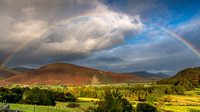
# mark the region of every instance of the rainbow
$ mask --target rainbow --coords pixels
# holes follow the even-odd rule
[[[65,19],[62,20],[53,24],[48,27],[41,30],[27,39],[22,43],[14,50],[13,51],[7,58],[5,58],[0,67],[0,71],[4,68],[17,53],[23,48],[27,45],[33,40],[40,37],[47,32],[52,29],[58,26],[66,23],[71,21],[78,20],[94,16],[99,16],[110,15],[110,13],[89,13],[85,14],[72,17]],[[155,24],[151,22],[145,21],[147,20],[142,19],[142,21],[149,23],[154,26],[160,29],[165,32],[166,32],[180,42],[194,54],[199,58],[200,58],[200,52],[193,46],[188,42],[178,35],[171,31],[165,28]],[[115,15],[122,16],[126,14],[124,14],[117,14]],[[126,16],[128,16],[127,14]]]
[[[143,19],[142,20],[143,22],[148,23],[149,23],[153,26],[158,28],[163,31],[167,33],[172,37],[173,37],[178,41],[181,43],[187,48],[195,55],[199,58],[200,58],[200,52],[191,44],[185,40],[180,36],[173,32],[161,26],[156,24]]]

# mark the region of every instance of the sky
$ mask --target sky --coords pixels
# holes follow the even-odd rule
[[[198,52],[200,52],[200,0],[114,0],[0,0],[0,64],[10,68],[18,66],[32,68],[36,68],[50,63],[61,62],[70,63],[102,70],[123,73],[138,71],[146,71],[154,73],[158,73],[161,72],[170,75],[175,75],[179,70],[190,67],[195,67],[200,66],[200,56],[196,54],[170,33],[176,34],[192,46]]]

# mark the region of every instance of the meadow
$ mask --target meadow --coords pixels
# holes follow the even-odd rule
[[[165,95],[161,97],[159,97],[159,100],[153,104],[162,112],[163,110],[167,111],[176,112],[200,112],[200,86],[199,88],[195,88],[195,89],[190,91],[186,91],[185,95]],[[21,110],[25,112],[82,112],[90,106],[94,106],[94,102],[99,101],[101,100],[97,98],[91,98],[81,97],[76,98],[78,99],[76,103],[81,105],[80,106],[79,108],[73,108],[65,107],[71,102],[62,102],[56,101],[56,105],[54,106],[50,106],[32,105],[24,104],[8,103],[11,107],[11,109],[17,110]],[[111,86],[109,87],[119,86],[123,88],[128,86],[128,84],[124,83],[120,84],[113,84],[103,85],[93,85],[93,87],[101,88],[102,87],[106,87]],[[63,86],[57,85],[49,85],[51,86],[44,85],[42,86],[40,85],[41,88],[52,87],[50,88],[57,89],[64,89]],[[146,101],[136,101],[133,99],[126,97],[131,103],[133,107],[136,107],[137,104],[143,102],[148,102]],[[164,96],[165,97],[167,97],[171,99],[170,101],[163,101]],[[90,87],[92,86],[85,85],[83,86]],[[70,87],[68,88],[72,88],[74,87]],[[127,90],[122,90],[125,91]]]
[[[80,104],[80,108],[71,108],[67,107],[66,106],[71,102],[59,102],[57,101],[55,106],[46,106],[36,105],[20,104],[12,103],[8,103],[9,106],[10,104],[11,109],[14,110],[20,110],[26,112],[84,112],[82,111],[84,110],[80,109],[81,108],[86,109],[90,106],[93,106],[93,102],[91,101],[99,101],[99,99],[89,98],[78,98],[78,104]]]
[[[172,99],[173,100],[169,103],[165,103],[165,106],[164,104],[163,109],[168,110],[174,111],[177,112],[200,112],[200,88],[196,88],[192,91],[188,91],[187,90],[186,95],[167,95],[170,96]]]

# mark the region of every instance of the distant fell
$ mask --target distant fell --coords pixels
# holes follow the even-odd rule
[[[136,72],[131,72],[126,74],[131,74],[137,76],[145,78],[152,78],[150,77],[160,78],[161,79],[171,77],[165,74],[161,73],[154,74],[156,73],[151,73],[144,71],[138,71]]]
[[[26,72],[35,70],[36,69],[32,69],[23,67],[15,67],[10,70],[12,70],[20,72]]]
[[[119,83],[126,82],[131,79],[143,79],[140,77],[136,76],[127,74],[123,74],[111,72],[107,72],[90,68],[84,67],[66,63],[53,63],[40,67],[40,68],[33,71],[25,72],[21,74],[2,81],[0,81],[1,86],[2,85],[13,84],[23,84],[32,85],[37,84],[56,85],[56,84],[63,85],[74,85],[93,84],[98,84],[115,83]]]
[[[20,74],[20,72],[13,70],[12,70],[8,68],[2,68],[4,69],[0,70],[0,80],[3,80],[14,76]],[[0,67],[1,67],[1,66],[0,65]]]

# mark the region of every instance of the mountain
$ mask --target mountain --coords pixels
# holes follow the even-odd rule
[[[163,79],[157,82],[157,84],[167,84],[180,85],[185,87],[188,88],[198,87],[200,84],[200,67],[195,67],[197,68],[187,68],[178,72],[177,74],[170,78]]]
[[[161,79],[171,77],[165,74],[161,73],[154,74],[156,73],[151,73],[144,71],[139,71],[137,72],[131,72],[126,74],[131,74],[137,76],[145,78],[152,78],[150,77],[160,78]]]
[[[20,72],[12,70],[7,68],[2,68],[4,69],[0,70],[0,80],[3,80],[14,76],[20,74]],[[0,65],[0,67],[1,67],[1,66]]]
[[[135,78],[142,79],[142,78],[137,76],[126,74],[115,73],[111,72],[107,72],[90,68],[79,66],[71,64],[63,63],[52,63],[54,64],[50,64],[43,66],[36,70],[27,72],[21,74],[2,81],[0,81],[1,86],[2,85],[13,84],[25,84],[30,85],[39,84],[54,85],[58,84],[63,85],[76,85],[91,84],[110,83],[119,83],[126,82],[131,79],[137,79]]]
[[[15,67],[10,70],[12,70],[20,72],[26,72],[35,70],[36,69],[31,69],[23,67]]]

